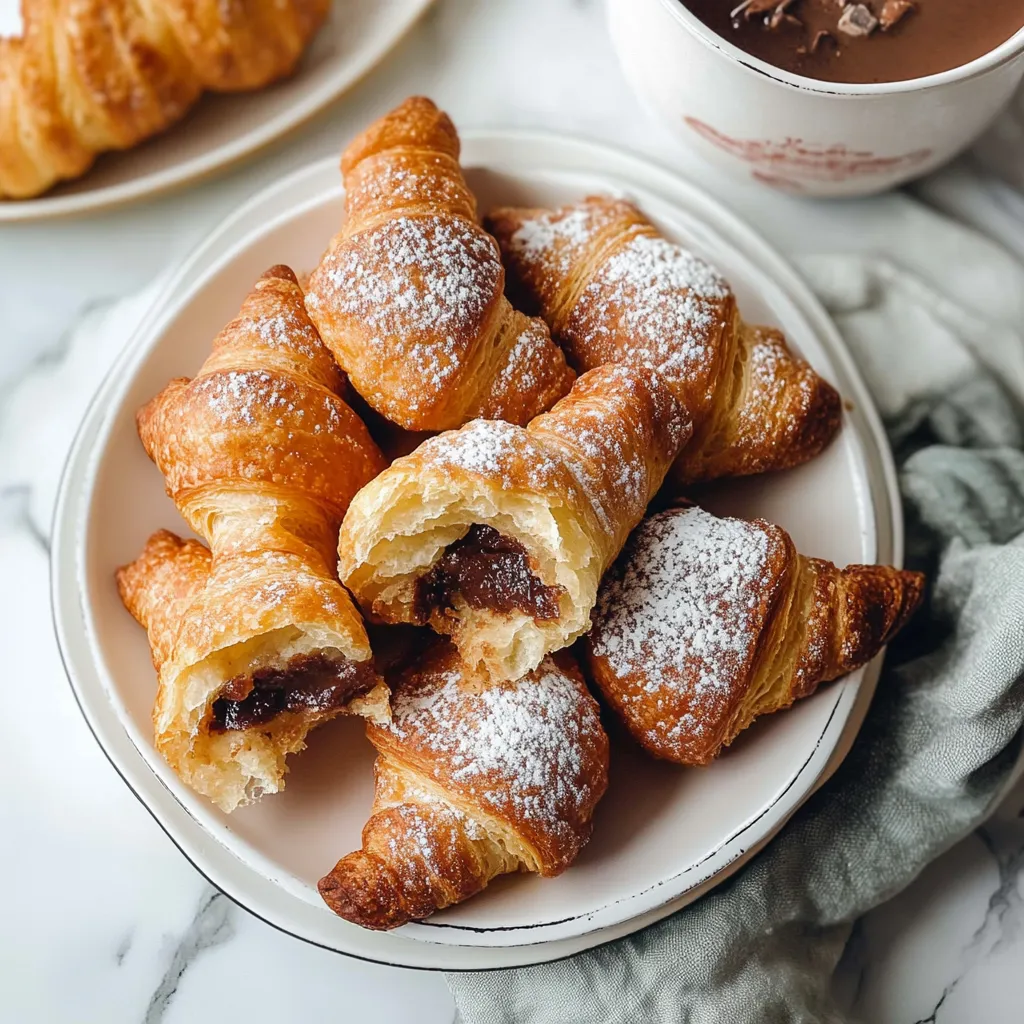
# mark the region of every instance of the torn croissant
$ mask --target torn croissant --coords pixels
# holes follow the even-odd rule
[[[495,682],[483,688],[468,686],[458,657],[448,644],[439,644],[418,666],[408,667],[392,679],[393,715],[390,723],[368,724],[367,733],[378,752],[372,813],[362,832],[362,849],[344,857],[318,884],[323,900],[339,916],[369,929],[391,929],[473,896],[501,873],[529,870],[551,878],[568,868],[590,836],[594,809],[607,787],[609,749],[597,707],[571,658],[564,651],[517,681]]]
[[[303,748],[308,730],[344,710],[383,720],[389,714],[387,689],[376,673],[363,620],[333,571],[336,538],[341,519],[354,493],[386,466],[364,425],[339,396],[344,381],[304,312],[301,290],[288,267],[274,267],[259,280],[236,319],[223,329],[197,378],[174,380],[138,414],[139,437],[166,479],[168,492],[191,527],[207,539],[212,551],[163,531],[153,536],[138,560],[118,572],[119,591],[127,608],[147,629],[160,684],[153,716],[157,747],[183,780],[227,810],[283,787],[287,755]]]
[[[411,455],[401,458],[356,496],[343,522],[339,543],[340,576],[368,614],[383,622],[427,624],[452,637],[467,664],[496,679],[515,678],[537,667],[546,655],[571,643],[586,630],[601,578],[642,516],[691,430],[688,419],[663,380],[655,372],[634,366],[606,366],[581,376],[567,397],[523,428],[499,421],[480,420],[423,442]]]
[[[669,509],[644,519],[603,581],[591,631],[584,643],[589,675],[636,740],[653,755],[688,766],[708,764],[758,717],[786,707],[818,687],[869,662],[903,627],[922,599],[923,575],[880,565],[852,565],[842,569],[827,561],[799,555],[786,531],[765,521],[718,518],[697,507]]]
[[[607,197],[591,197],[555,211],[505,208],[493,211],[486,223],[500,243],[514,291],[541,313],[578,373],[609,362],[637,362],[662,372],[694,420],[694,435],[670,475],[678,484],[792,467],[817,455],[835,435],[841,421],[838,392],[788,349],[783,334],[772,328],[748,325],[740,316],[732,291],[719,273],[692,252],[663,238],[632,203]]]
[[[404,429],[438,431],[457,427],[474,418],[503,419],[523,425],[567,393],[575,377],[543,321],[516,312],[504,296],[504,271],[496,243],[476,221],[476,205],[459,165],[460,142],[451,120],[428,99],[413,97],[373,124],[348,146],[342,158],[347,220],[312,276],[306,299],[310,315],[358,393],[377,411]]]

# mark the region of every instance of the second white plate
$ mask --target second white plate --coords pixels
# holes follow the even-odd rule
[[[60,643],[79,702],[98,740],[128,783],[192,862],[238,903],[293,935],[348,954],[415,967],[465,969],[509,966],[554,959],[627,933],[682,906],[732,871],[770,838],[836,763],[853,737],[877,674],[877,664],[756,725],[710,769],[682,770],[654,762],[625,747],[614,749],[610,792],[598,809],[593,840],[571,870],[554,881],[519,875],[500,880],[477,899],[391,933],[369,933],[336,918],[320,902],[314,883],[341,855],[356,847],[371,801],[373,754],[356,721],[337,721],[312,734],[309,750],[295,758],[285,793],[225,817],[182,785],[153,750],[149,715],[155,685],[144,635],[120,605],[113,583],[113,569],[134,557],[152,529],[183,527],[135,436],[134,412],[173,376],[194,374],[220,326],[232,317],[256,276],[273,263],[288,262],[299,272],[313,267],[342,217],[342,196],[334,160],[315,165],[261,195],[221,226],[178,271],[101,390],[71,455],[58,503],[53,564],[54,609]],[[733,284],[747,319],[780,325],[794,346],[840,389],[849,404],[842,433],[824,456],[795,471],[718,486],[701,497],[714,511],[763,516],[787,527],[802,551],[841,562],[900,562],[900,526],[892,466],[878,417],[832,325],[800,281],[765,244],[704,194],[658,167],[593,144],[533,135],[488,133],[467,136],[463,159],[483,210],[498,202],[552,205],[595,191],[627,192],[670,237],[684,240],[719,266]]]

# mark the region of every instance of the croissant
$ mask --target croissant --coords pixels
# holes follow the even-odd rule
[[[371,126],[347,148],[341,160],[346,192],[346,222],[311,278],[306,299],[309,314],[358,393],[378,412],[405,429],[438,431],[457,427],[476,417],[503,419],[523,425],[569,391],[574,376],[543,322],[517,313],[504,296],[504,272],[496,243],[476,222],[476,204],[459,167],[459,139],[449,118],[428,99],[413,97]]]
[[[81,176],[102,151],[130,148],[181,119],[205,90],[228,92],[257,89],[292,72],[306,46],[326,17],[331,0],[247,0],[246,4],[201,0],[165,0],[146,4],[122,0],[21,0],[23,35],[0,41],[0,198],[23,198],[41,194],[59,180]]]
[[[516,292],[542,314],[579,373],[608,362],[636,361],[664,374],[694,420],[694,439],[683,451],[670,476],[679,484],[792,467],[818,454],[835,434],[840,424],[840,397],[808,364],[791,354],[780,331],[744,323],[730,288],[718,272],[685,248],[665,240],[631,203],[606,197],[591,197],[556,211],[505,208],[494,211],[486,222],[498,240]]]
[[[580,376],[569,395],[524,428],[500,421],[480,420],[427,440],[408,456],[400,458],[356,496],[344,520],[339,540],[340,576],[368,614],[380,621],[425,624],[451,636],[468,665],[495,679],[515,678],[539,666],[545,655],[569,644],[587,629],[600,578],[641,518],[690,431],[690,424],[665,382],[654,372],[641,367],[609,365]]]
[[[869,662],[905,624],[922,599],[924,576],[879,565],[852,565],[840,570],[831,562],[798,554],[786,530],[761,520],[720,519],[696,507],[670,509],[648,517],[632,535],[621,556],[603,582],[584,650],[590,677],[637,741],[652,755],[685,765],[706,765],[759,716],[787,707],[819,686]]]
[[[193,530],[206,538],[213,553],[161,531],[151,539],[140,558],[117,574],[125,607],[148,629],[159,682],[154,718],[157,748],[184,781],[226,810],[282,788],[287,754],[300,750],[311,727],[345,710],[383,719],[389,714],[387,689],[375,671],[363,620],[332,570],[338,528],[352,495],[386,465],[361,421],[338,396],[344,381],[306,316],[295,274],[280,265],[265,273],[246,300],[238,317],[224,328],[196,379],[175,379],[137,415],[143,445],[166,478],[168,492]]]
[[[117,572],[117,581],[121,595],[133,616],[147,630],[153,662],[158,674],[172,655],[180,624],[190,607],[208,583],[211,567],[211,555],[209,549],[196,540],[184,540],[168,530],[158,530],[149,538],[139,558]]]
[[[390,723],[368,724],[367,733],[377,750],[375,797],[370,818],[363,830],[361,850],[345,856],[318,884],[326,904],[343,918],[371,929],[390,929],[463,900],[482,890],[496,875],[519,870],[555,877],[571,864],[591,834],[593,812],[607,786],[609,750],[596,702],[589,694],[574,662],[564,652],[515,682],[496,682],[480,690],[467,685],[457,654],[443,643],[418,666],[408,667],[392,682],[394,715]]]

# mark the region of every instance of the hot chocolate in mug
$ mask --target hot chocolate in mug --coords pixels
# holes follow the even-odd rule
[[[924,174],[945,162],[975,139],[1015,90],[1024,75],[1024,27],[982,55],[959,66],[922,77],[886,82],[834,82],[797,74],[760,59],[707,27],[681,0],[607,0],[611,36],[628,80],[642,99],[685,142],[728,171],[790,192],[812,196],[851,196],[878,192]],[[819,45],[835,46],[835,40],[821,40]],[[872,44],[860,40],[862,51]],[[910,35],[910,24],[900,29]]]

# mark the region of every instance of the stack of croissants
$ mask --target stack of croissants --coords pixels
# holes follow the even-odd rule
[[[318,883],[330,909],[365,928],[391,929],[473,896],[500,874],[523,870],[554,877],[571,864],[591,834],[594,811],[607,786],[610,747],[600,716],[615,716],[646,752],[679,765],[707,765],[752,722],[869,661],[900,629],[922,599],[923,577],[886,566],[837,566],[797,552],[787,532],[771,523],[715,517],[681,497],[701,481],[793,467],[820,453],[840,428],[841,399],[772,329],[744,323],[728,283],[701,258],[663,237],[635,206],[621,199],[593,195],[558,210],[498,208],[481,223],[459,162],[459,139],[449,118],[427,99],[413,97],[369,127],[342,154],[346,218],[305,285],[284,265],[264,272],[194,378],[175,379],[137,414],[139,435],[187,524],[205,543],[161,530],[116,578],[124,604],[147,631],[159,680],[154,715],[156,746],[183,781],[227,811],[283,789],[288,759],[302,750],[311,729],[341,714],[362,716],[376,753],[374,801],[359,850],[344,856]]]

